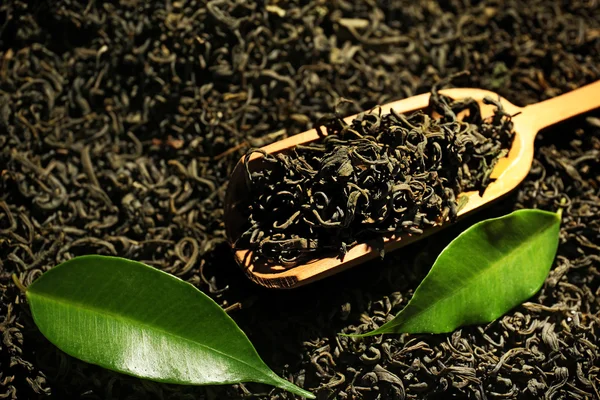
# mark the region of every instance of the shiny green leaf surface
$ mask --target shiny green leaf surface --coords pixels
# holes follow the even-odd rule
[[[467,229],[447,246],[438,257],[429,273],[418,287],[408,305],[392,320],[373,331],[359,336],[367,336],[384,333],[439,333],[450,332],[464,325],[489,323],[529,298],[541,288],[553,263],[558,246],[560,219],[559,214],[538,210],[520,210],[505,216],[480,222]]]
[[[258,382],[276,386],[308,398],[315,398],[312,394],[279,377],[265,365],[246,336],[235,323],[215,302],[191,285],[173,276],[141,263],[115,257],[95,256],[83,256],[68,261],[48,271],[28,287],[27,296],[35,322],[41,331],[52,343],[71,356],[119,372],[160,382],[201,385],[246,382]]]

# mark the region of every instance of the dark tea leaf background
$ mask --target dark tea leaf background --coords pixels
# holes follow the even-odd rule
[[[598,111],[542,132],[530,176],[512,196],[438,236],[322,282],[292,292],[269,292],[251,284],[235,264],[225,242],[222,207],[228,176],[245,150],[309,129],[319,117],[332,112],[340,97],[352,100],[338,108],[345,115],[429,90],[437,80],[465,68],[472,73],[454,84],[494,90],[519,106],[540,101],[600,79],[600,5],[595,1],[380,1],[244,2],[226,1],[6,1],[0,5],[0,372],[0,398],[172,399],[257,397],[263,399],[291,399],[291,394],[255,384],[214,387],[183,387],[157,384],[119,375],[69,358],[44,340],[33,324],[24,299],[10,277],[14,272],[26,286],[46,270],[74,256],[95,253],[137,259],[193,283],[227,309],[274,371],[324,398],[363,399],[446,398],[452,396],[476,398],[599,398],[600,277],[598,273],[600,241],[600,121]],[[405,304],[443,246],[471,223],[520,208],[556,209],[565,201],[558,256],[543,289],[529,302],[487,326],[465,328],[448,335],[407,335],[354,339],[336,336],[338,332],[364,333],[392,318]]]

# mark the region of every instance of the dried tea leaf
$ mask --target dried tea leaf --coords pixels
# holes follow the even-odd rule
[[[45,337],[67,354],[96,365],[125,374],[161,382],[198,385],[255,382],[269,384],[308,398],[316,398],[312,394],[279,377],[263,362],[246,336],[235,323],[215,302],[192,285],[166,273],[141,263],[116,257],[96,256],[81,256],[63,263],[47,272],[29,286],[26,293],[35,322]]]
[[[232,238],[236,249],[250,251],[254,264],[292,268],[325,254],[343,256],[354,244],[381,240],[385,234],[420,234],[439,220],[454,219],[469,199],[460,193],[475,191],[483,193],[491,181],[491,174],[497,161],[505,156],[514,139],[512,117],[498,101],[486,98],[484,102],[495,105],[494,115],[484,118],[479,104],[472,98],[454,99],[441,95],[435,84],[432,89],[428,108],[400,115],[394,109],[383,115],[380,108],[375,108],[346,122],[337,114],[321,117],[316,125],[319,130],[326,128],[327,134],[318,140],[293,147],[289,151],[267,155],[262,149],[250,149],[243,159],[247,193],[236,207],[245,223],[239,226],[240,232]],[[260,165],[254,164],[256,155],[260,155]],[[448,81],[463,74],[450,75]],[[457,117],[468,110],[468,115]]]
[[[431,270],[417,289],[409,304],[392,320],[375,330],[359,336],[367,336],[384,333],[439,333],[450,332],[463,325],[489,323],[529,298],[540,289],[554,260],[558,245],[560,221],[560,214],[537,210],[519,210],[505,216],[480,222],[467,229],[447,246],[438,257]]]

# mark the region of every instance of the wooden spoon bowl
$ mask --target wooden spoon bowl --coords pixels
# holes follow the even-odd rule
[[[455,99],[471,97],[480,104],[483,117],[492,116],[495,106],[482,103],[485,96],[499,99],[506,112],[512,115],[518,114],[513,118],[515,137],[507,157],[500,159],[493,170],[491,177],[495,179],[481,196],[476,192],[469,192],[461,194],[468,197],[468,202],[458,213],[459,218],[507,194],[521,183],[528,173],[533,161],[535,136],[541,129],[576,115],[600,107],[600,80],[577,90],[549,100],[522,108],[516,106],[492,92],[479,89],[460,88],[441,90],[440,93]],[[361,243],[351,247],[344,257],[340,258],[337,253],[321,257],[291,268],[277,265],[260,265],[253,262],[251,252],[247,250],[235,250],[235,259],[251,280],[268,288],[294,288],[332,275],[379,256],[378,251],[367,243]],[[241,158],[232,174],[225,200],[225,221],[227,237],[232,245],[242,233],[242,228],[246,222],[239,207],[248,196],[248,192],[245,180],[245,166]],[[262,148],[266,153],[275,154],[287,151],[299,144],[305,144],[318,140],[320,135],[313,129],[282,140]],[[413,112],[428,107],[430,93],[427,93],[387,104],[382,106],[382,114],[389,113],[392,108],[399,113]],[[401,234],[384,238],[386,253],[423,238],[450,224],[446,222],[426,229],[422,235]],[[263,167],[262,154],[254,153],[247,164],[252,171]],[[348,123],[358,115],[354,115],[344,119]]]

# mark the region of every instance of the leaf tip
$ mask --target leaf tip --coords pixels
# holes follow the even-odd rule
[[[354,338],[363,338],[376,335],[381,333],[383,332],[379,332],[379,329],[377,329],[372,331],[360,334],[354,334],[338,333],[339,336]]]
[[[272,382],[262,382],[265,383],[270,384],[307,399],[316,399],[316,396],[311,392],[302,388],[287,380],[277,376],[277,385]]]
[[[358,334],[352,334],[338,333],[338,336],[347,337],[362,337],[362,335]]]

